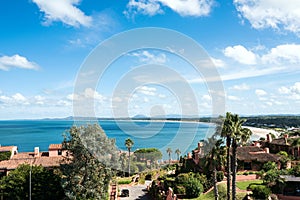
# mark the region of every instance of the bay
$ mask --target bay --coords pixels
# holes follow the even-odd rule
[[[198,142],[214,132],[214,126],[210,124],[193,122],[163,121],[138,121],[132,122],[128,121],[100,120],[98,122],[106,134],[110,138],[115,138],[117,147],[121,150],[126,150],[124,143],[125,140],[130,137],[134,142],[133,150],[141,148],[157,148],[162,151],[164,160],[169,159],[165,149],[170,148],[173,150],[172,158],[176,159],[175,151],[178,147],[182,153],[184,155],[196,148]],[[19,152],[33,152],[34,147],[39,147],[41,151],[47,151],[50,144],[55,144],[63,142],[63,134],[74,125],[74,121],[54,120],[10,120],[8,121],[0,121],[0,143],[2,146],[11,145],[17,145]],[[85,120],[80,122],[75,123],[81,125],[88,123]]]

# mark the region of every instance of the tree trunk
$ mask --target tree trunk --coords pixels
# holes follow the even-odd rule
[[[213,160],[214,164],[213,162],[213,170],[214,184],[214,192],[215,200],[219,200],[219,197],[217,185],[217,176],[216,163],[214,162],[217,162]]]
[[[232,146],[232,156],[233,160],[232,161],[233,166],[232,175],[232,200],[236,200],[236,181],[237,165],[237,146],[236,139],[233,139]]]
[[[128,167],[128,177],[130,177],[130,149],[128,149],[129,155],[129,161],[128,164],[129,162]]]
[[[230,200],[231,198],[231,193],[230,195],[231,191],[230,189],[231,181],[231,169],[230,154],[230,148],[231,140],[230,136],[227,136],[226,140],[227,152],[227,200]]]

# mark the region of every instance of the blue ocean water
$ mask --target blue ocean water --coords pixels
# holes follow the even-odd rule
[[[122,150],[126,150],[124,142],[129,136],[134,142],[133,150],[141,148],[148,148],[152,147],[160,149],[164,155],[162,159],[167,159],[166,149],[171,148],[174,152],[178,147],[182,153],[182,155],[196,148],[198,141],[213,133],[214,131],[214,126],[210,124],[186,122],[173,122],[169,121],[165,122],[153,121],[155,122],[140,121],[132,123],[125,121],[102,120],[98,122],[109,138],[115,138],[117,147]],[[74,121],[50,120],[12,120],[8,121],[0,121],[0,143],[2,146],[11,145],[17,145],[19,152],[32,152],[35,147],[39,147],[41,151],[47,151],[49,144],[61,143],[63,140],[63,134],[74,125]],[[175,152],[172,158],[176,159]],[[81,122],[79,123],[83,124],[86,122]]]

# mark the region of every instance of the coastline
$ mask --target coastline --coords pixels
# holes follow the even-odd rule
[[[247,128],[251,130],[253,134],[252,133],[251,140],[257,140],[262,137],[266,138],[266,135],[270,133],[274,134],[276,137],[280,135],[280,133],[272,129],[259,128],[255,127],[247,126],[243,126],[243,128]]]

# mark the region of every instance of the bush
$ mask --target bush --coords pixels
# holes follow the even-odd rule
[[[177,194],[186,194],[186,190],[185,187],[181,186],[176,186],[174,192]]]
[[[263,200],[268,199],[269,195],[271,194],[271,190],[267,187],[263,185],[258,185],[254,187],[253,187],[252,191],[254,199],[256,199]]]
[[[224,172],[222,171],[218,171],[217,174],[217,181],[219,182],[223,180],[224,178]]]
[[[7,151],[9,152],[0,152],[0,161],[7,160],[9,160],[11,155],[11,151]]]
[[[131,180],[120,180],[119,179],[118,184],[122,185],[123,184],[130,184],[131,182]]]
[[[188,183],[187,183],[185,188],[186,190],[186,197],[190,198],[194,198],[199,197],[202,191],[203,191],[203,187],[201,183],[196,179],[195,178],[191,178]]]

